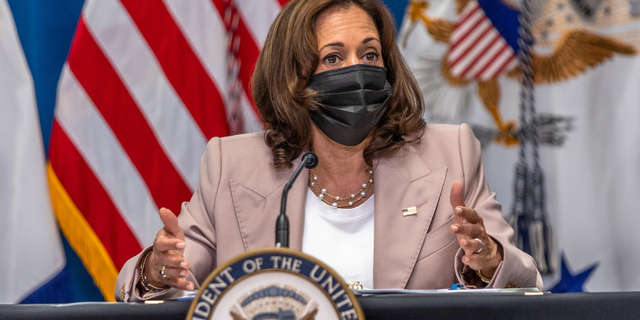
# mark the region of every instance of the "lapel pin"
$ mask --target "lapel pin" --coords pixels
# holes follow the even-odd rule
[[[417,215],[417,209],[414,205],[414,207],[407,208],[403,208],[402,210],[403,216]]]

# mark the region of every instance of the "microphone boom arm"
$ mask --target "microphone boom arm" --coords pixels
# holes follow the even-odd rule
[[[280,215],[277,217],[276,226],[276,247],[282,247],[289,248],[289,220],[286,214],[286,210],[287,196],[290,189],[304,167],[311,169],[316,167],[318,163],[318,157],[312,152],[307,152],[302,157],[300,165],[297,167],[292,176],[285,186],[283,192],[281,203]]]

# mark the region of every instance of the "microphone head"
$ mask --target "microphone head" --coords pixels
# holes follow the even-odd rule
[[[319,160],[317,155],[314,153],[312,152],[308,152],[304,154],[302,158],[303,161],[306,161],[306,163],[305,167],[309,169],[311,169],[315,168],[318,164]]]

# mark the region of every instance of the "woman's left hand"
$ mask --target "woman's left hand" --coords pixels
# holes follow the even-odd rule
[[[498,251],[499,246],[492,238],[487,235],[482,218],[474,209],[465,206],[463,198],[463,188],[461,182],[457,181],[452,186],[450,198],[451,204],[454,210],[454,222],[450,227],[450,232],[457,235],[460,247],[466,252],[462,258],[462,262],[474,270],[480,270],[484,276],[492,278],[499,264],[503,260],[499,249]]]

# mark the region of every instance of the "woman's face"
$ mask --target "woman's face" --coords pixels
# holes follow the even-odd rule
[[[380,37],[372,18],[362,9],[355,5],[346,9],[342,7],[334,7],[325,11],[318,16],[316,23],[316,35],[319,49],[320,61],[315,73],[344,67],[356,64],[369,64],[384,67],[384,62],[382,56]]]

